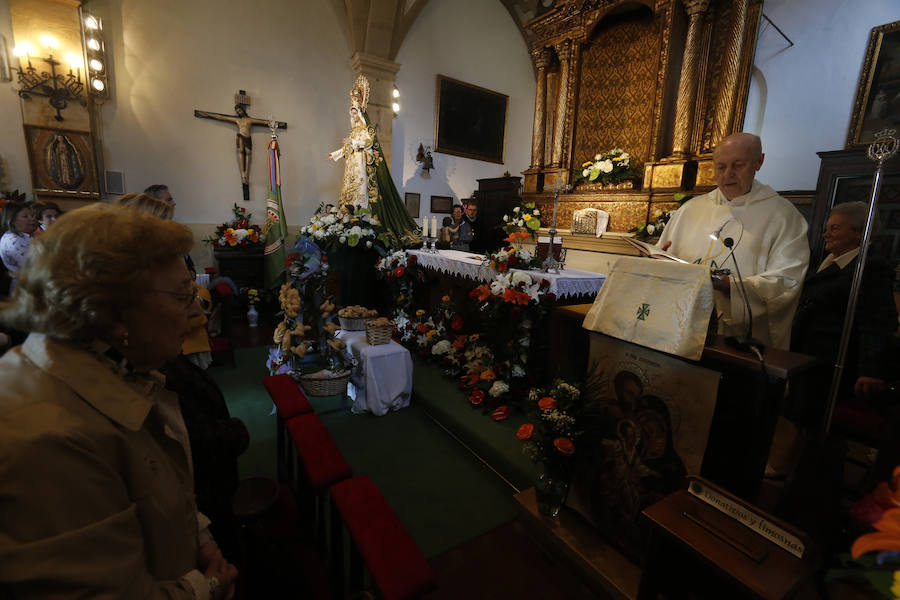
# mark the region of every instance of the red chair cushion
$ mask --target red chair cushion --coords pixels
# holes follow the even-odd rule
[[[299,387],[289,375],[285,373],[267,377],[262,380],[275,405],[279,415],[283,419],[289,419],[298,415],[313,412],[313,408]]]
[[[385,600],[409,600],[420,597],[436,587],[436,575],[386,500],[368,476],[361,475],[333,485],[330,490],[332,499],[362,556],[377,587]]]
[[[288,430],[302,462],[305,471],[315,492],[322,493],[330,486],[340,481],[352,477],[352,471],[349,465],[334,442],[322,421],[315,413],[306,413],[287,420]]]

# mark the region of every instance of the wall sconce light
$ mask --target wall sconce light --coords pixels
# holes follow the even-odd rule
[[[45,35],[40,39],[48,50],[47,58],[35,57],[49,65],[49,71],[39,71],[32,63],[33,48],[27,42],[17,45],[12,52],[18,58],[17,77],[20,88],[18,92],[19,96],[26,100],[34,96],[47,97],[51,106],[56,110],[55,120],[60,121],[64,120],[61,111],[67,107],[69,101],[76,101],[85,107],[87,103],[83,96],[84,84],[81,78],[81,69],[84,65],[83,59],[74,53],[67,54],[68,73],[57,72],[57,67],[63,64],[54,58],[52,52],[60,45],[53,36]],[[27,66],[23,70],[22,63],[23,57]]]
[[[426,173],[430,173],[430,170],[434,168],[433,160],[430,147],[424,147],[420,142],[415,160],[421,164],[422,170]]]
[[[88,91],[94,97],[102,100],[109,98],[107,58],[105,54],[105,46],[102,35],[103,31],[102,20],[95,15],[80,10],[82,39],[84,51],[84,61],[87,66]]]
[[[400,107],[399,100],[400,94],[399,90],[396,85],[393,86],[392,95],[393,98],[392,103],[393,116],[397,117],[400,111]]]

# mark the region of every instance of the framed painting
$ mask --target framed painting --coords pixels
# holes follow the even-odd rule
[[[438,74],[436,87],[435,128],[435,151],[484,161],[502,164],[507,116],[508,96]]]
[[[419,193],[405,192],[405,205],[409,215],[412,218],[419,218],[420,214],[420,200],[421,196]]]
[[[874,139],[874,134],[882,129],[900,127],[900,20],[872,28],[857,90],[847,141],[847,148],[869,145]]]
[[[452,214],[453,198],[450,196],[438,196],[432,195],[430,199],[430,213],[448,214]]]
[[[87,132],[31,126],[25,125],[26,144],[31,170],[34,192],[43,195],[96,198],[100,196],[91,134]]]

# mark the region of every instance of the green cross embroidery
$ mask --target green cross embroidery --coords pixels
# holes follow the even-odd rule
[[[645,320],[645,317],[649,316],[650,312],[650,305],[647,303],[643,303],[637,310],[636,316],[638,320]]]

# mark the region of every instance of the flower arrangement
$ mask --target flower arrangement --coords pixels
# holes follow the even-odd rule
[[[549,389],[533,388],[529,391],[525,405],[525,411],[529,421],[519,427],[515,435],[522,443],[522,450],[533,462],[542,463],[545,469],[569,475],[578,440],[583,432],[580,426],[581,410],[580,389],[557,378]]]
[[[653,214],[653,220],[631,229],[630,232],[635,233],[635,237],[639,239],[648,239],[652,237],[657,237],[661,235],[671,218],[678,208],[669,210],[656,209]],[[674,198],[679,204],[679,208],[685,202],[693,196],[682,192],[674,194]]]
[[[502,217],[502,227],[507,234],[524,230],[534,236],[541,226],[540,211],[535,206],[534,201],[522,201],[519,206],[514,207],[511,214],[504,214]]]
[[[244,292],[249,306],[254,306],[260,302],[260,293],[258,289],[252,288],[246,288]]]
[[[259,226],[251,224],[252,215],[243,208],[234,204],[232,208],[232,220],[218,226],[216,232],[204,240],[208,243],[222,247],[260,247],[265,245],[265,237],[261,232]]]
[[[354,360],[345,350],[345,342],[334,336],[340,327],[335,321],[337,314],[336,306],[332,298],[326,294],[327,263],[325,255],[310,241],[294,258],[289,281],[280,287],[278,300],[282,310],[283,320],[276,328],[273,337],[275,345],[270,351],[267,365],[271,374],[287,372],[303,374],[328,371],[335,375],[342,373],[353,366]],[[314,263],[318,266],[312,272],[305,266],[309,263]]]
[[[487,261],[492,268],[501,273],[505,273],[512,268],[516,268],[524,270],[539,268],[543,261],[537,256],[531,252],[521,247],[521,242],[531,235],[523,231],[515,231],[510,233],[504,241],[511,244],[488,256]]]
[[[893,600],[900,597],[900,507],[900,466],[893,470],[891,482],[880,482],[873,491],[851,507],[850,514],[854,522],[870,531],[858,537],[851,546],[850,555],[842,554],[838,556],[841,567],[830,569],[826,574],[826,580],[836,579],[867,582],[885,598]]]
[[[385,280],[392,289],[392,295],[394,299],[394,308],[392,316],[395,323],[399,320],[407,321],[411,314],[414,289],[417,284],[424,281],[424,273],[418,264],[417,257],[403,250],[398,250],[388,254],[377,261],[375,265],[378,277]]]
[[[582,164],[582,170],[575,182],[587,182],[591,183],[597,181],[604,184],[616,183],[636,179],[640,173],[630,165],[631,156],[621,148],[614,148],[606,152],[595,154],[593,161],[587,161]]]
[[[329,207],[320,207],[312,217],[309,224],[300,229],[300,234],[308,237],[318,244],[333,248],[340,246],[372,248],[377,244],[387,247],[384,231],[376,216],[367,208],[356,208],[352,214],[346,206],[339,207],[331,206]]]

